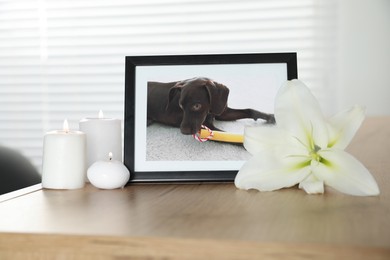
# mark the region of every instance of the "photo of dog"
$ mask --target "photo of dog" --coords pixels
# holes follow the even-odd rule
[[[161,82],[148,82],[147,115],[147,121],[149,125],[155,122],[180,128],[181,133],[185,135],[192,135],[197,133],[203,125],[212,130],[223,131],[214,125],[214,120],[223,121],[232,121],[249,118],[255,120],[261,119],[270,124],[275,123],[275,119],[273,115],[249,108],[243,109],[236,109],[228,107],[229,88],[224,85],[206,77],[197,77],[178,81],[165,83]]]
[[[237,169],[252,156],[243,145],[245,128],[249,126],[262,126],[273,127],[275,122],[274,113],[274,99],[279,88],[286,79],[286,65],[282,63],[268,64],[254,63],[256,64],[218,64],[143,66],[137,67],[136,75],[135,108],[136,121],[135,138],[135,158],[143,168],[152,171],[165,171],[170,170],[179,171],[208,169],[217,170]]]
[[[126,57],[126,66],[125,131],[125,161],[136,174],[135,179],[152,179],[159,178],[174,181],[179,180],[230,179],[252,155],[245,148],[245,132],[248,127],[264,127],[273,128],[276,124],[274,114],[274,101],[280,87],[288,78],[296,78],[296,54],[290,53],[274,54],[240,54],[145,56]]]

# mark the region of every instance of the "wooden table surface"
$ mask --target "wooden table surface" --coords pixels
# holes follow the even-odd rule
[[[324,195],[309,195],[295,187],[274,192],[238,191],[233,184],[138,184],[115,190],[100,190],[91,186],[78,190],[41,190],[0,202],[0,259],[40,259],[44,256],[50,259],[55,256],[60,256],[64,259],[126,259],[130,257],[137,259],[262,259],[350,259],[390,259],[390,117],[367,118],[347,150],[361,161],[371,172],[377,181],[381,192],[378,197],[356,197],[342,194],[329,188]]]

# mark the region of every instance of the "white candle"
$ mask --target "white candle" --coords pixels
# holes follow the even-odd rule
[[[42,184],[43,188],[56,189],[76,189],[84,187],[85,183],[86,169],[86,135],[79,131],[70,131],[69,129],[67,120],[64,120],[63,130],[51,131],[46,133],[44,137],[43,152]]]
[[[112,159],[113,155],[110,151],[108,158],[104,161],[98,161],[94,163],[88,168],[87,175],[89,180],[91,184],[98,188],[105,189],[114,189],[124,187],[128,181],[130,177],[130,173],[128,169],[120,162]]]
[[[121,121],[118,119],[108,118],[104,118],[102,110],[101,112],[100,110],[98,118],[87,118],[80,120],[79,125],[79,129],[87,135],[87,167],[91,166],[95,162],[101,160],[106,160],[108,152],[113,152],[114,157],[112,158],[115,160],[122,161],[122,149],[121,126]]]

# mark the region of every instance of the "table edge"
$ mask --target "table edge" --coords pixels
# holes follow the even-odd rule
[[[29,194],[37,191],[42,190],[42,184],[40,183],[35,185],[30,186],[17,190],[7,193],[0,195],[0,203],[3,202],[14,199],[15,198]]]
[[[345,259],[390,259],[390,248],[379,248],[356,246],[341,246],[325,244],[309,244],[270,242],[200,239],[153,237],[92,236],[76,235],[11,233],[0,233],[0,259],[37,259],[35,257],[47,257],[52,258],[60,256],[73,259],[113,259],[127,257],[133,257],[137,259],[251,259],[299,259],[337,259],[341,257]]]

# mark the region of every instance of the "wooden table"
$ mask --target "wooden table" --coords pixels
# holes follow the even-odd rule
[[[130,259],[186,259],[383,259],[390,259],[390,117],[367,118],[347,150],[360,160],[371,172],[379,184],[381,194],[377,197],[357,197],[345,195],[328,188],[324,195],[308,195],[295,187],[274,192],[238,191],[233,184],[177,184],[133,185],[118,190],[99,190],[91,186],[78,190],[40,190],[0,202],[0,259],[52,259],[56,256],[61,259]]]

